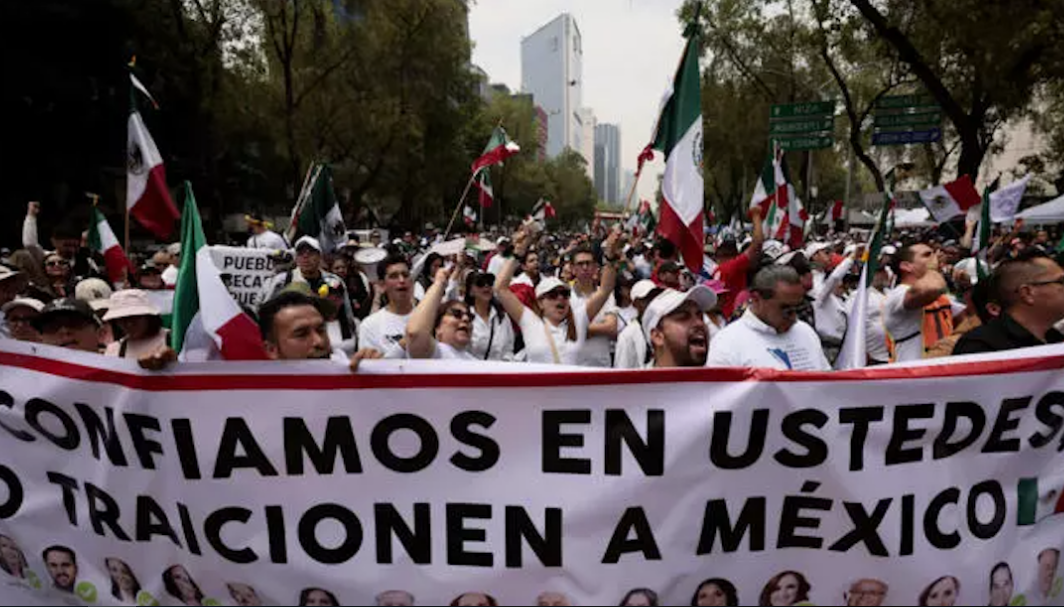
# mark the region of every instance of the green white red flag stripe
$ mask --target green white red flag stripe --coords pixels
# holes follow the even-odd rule
[[[496,164],[500,164],[507,158],[514,155],[520,151],[519,145],[511,140],[509,138],[505,130],[501,126],[497,126],[494,130],[490,139],[481,156],[475,160],[472,166],[472,172],[475,174],[483,168]]]
[[[128,212],[142,225],[163,240],[173,232],[174,223],[180,216],[172,200],[166,184],[165,170],[162,158],[140,114],[136,108],[135,98],[131,93],[131,110],[128,118],[127,131],[127,180],[126,203]]]
[[[666,165],[662,183],[663,203],[660,208],[658,232],[675,244],[680,251],[686,266],[693,272],[698,273],[703,263],[704,186],[702,172],[703,146],[703,132],[701,110],[700,72],[698,62],[700,52],[696,27],[692,24],[685,33],[688,37],[683,56],[673,81],[672,92],[663,105],[653,143],[653,149],[663,152],[666,157]]]
[[[128,272],[131,266],[127,257],[104,215],[94,206],[92,210],[91,224],[87,237],[89,248],[103,257],[108,277],[112,283],[127,282]]]
[[[980,204],[981,198],[968,175],[964,175],[955,181],[942,185],[932,187],[919,192],[920,198],[935,220],[940,223],[948,221],[955,217],[964,213],[970,208]]]
[[[229,360],[267,360],[261,335],[257,325],[242,310],[226,288],[214,263],[206,241],[196,203],[190,186],[186,181],[184,208],[182,216],[182,259],[175,290],[172,314],[172,346],[182,361]]]

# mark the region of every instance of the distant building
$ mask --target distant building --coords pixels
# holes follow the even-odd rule
[[[581,147],[579,151],[587,163],[587,175],[590,180],[594,181],[595,155],[595,130],[597,123],[596,116],[591,108],[581,108],[578,113],[581,124]]]
[[[579,111],[582,106],[582,46],[581,35],[574,18],[569,13],[564,13],[521,40],[522,86],[523,92],[532,94],[548,116],[547,155],[552,159],[568,148],[581,152],[583,135]]]
[[[594,182],[599,198],[611,205],[618,205],[621,201],[621,188],[620,129],[618,125],[606,123],[601,123],[596,126],[594,131],[595,147],[595,161]]]
[[[511,90],[506,84],[502,83],[493,83],[490,85],[490,89],[495,92],[508,96],[512,94]]]
[[[492,95],[492,86],[489,86],[489,76],[485,70],[478,66],[470,64],[469,69],[474,78],[474,89],[477,95],[486,103],[490,103]]]
[[[619,204],[623,205],[627,203],[627,198],[633,187],[635,180],[635,174],[633,170],[629,169],[623,169],[623,177],[621,182],[620,197]]]

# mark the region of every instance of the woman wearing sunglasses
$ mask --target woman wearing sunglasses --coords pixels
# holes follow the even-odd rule
[[[493,290],[495,279],[494,275],[474,270],[465,277],[465,304],[474,312],[472,337],[470,351],[478,360],[513,360],[514,331],[510,320]]]
[[[70,262],[56,253],[52,253],[45,257],[44,262],[44,267],[50,289],[56,297],[65,297],[72,294],[71,281],[71,269]]]
[[[438,270],[434,281],[427,291],[424,297],[413,311],[407,324],[405,337],[407,357],[414,359],[442,359],[477,360],[469,351],[472,335],[473,315],[465,301],[453,300],[443,303],[443,298],[454,270],[454,266]]]
[[[523,258],[527,250],[529,237],[522,229],[514,237],[516,257],[507,262],[497,279],[495,287],[498,297],[509,316],[521,329],[525,344],[526,360],[530,362],[552,364],[577,364],[577,355],[586,338],[590,318],[594,318],[606,303],[613,290],[616,279],[615,263],[619,260],[620,231],[614,230],[602,245],[607,263],[602,268],[600,285],[583,306],[570,306],[570,286],[555,277],[543,277],[535,290],[536,300],[533,308],[527,308],[510,289],[511,280],[518,264],[516,259]]]

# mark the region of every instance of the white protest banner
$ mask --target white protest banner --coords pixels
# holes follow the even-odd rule
[[[239,304],[245,306],[256,307],[260,304],[258,300],[267,281],[275,274],[270,257],[273,251],[266,249],[259,249],[216,245],[209,247],[212,258],[221,275],[222,279],[230,293]]]
[[[125,361],[5,341],[0,346],[0,593],[3,602],[186,604],[374,604],[534,604],[543,593],[556,593],[575,605],[615,605],[637,588],[655,592],[657,604],[864,605],[1061,604],[1060,550],[1064,544],[1064,465],[1064,347],[1047,347],[949,363],[812,374],[734,369],[606,372],[430,361],[370,361],[355,375],[330,362],[190,364],[152,375]]]

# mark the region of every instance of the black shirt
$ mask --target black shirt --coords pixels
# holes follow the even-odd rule
[[[1007,314],[1003,314],[988,323],[970,331],[960,338],[953,351],[953,355],[970,354],[1002,351],[1043,345],[1064,342],[1064,335],[1054,329],[1050,329],[1046,334],[1044,341],[1036,337]]]

